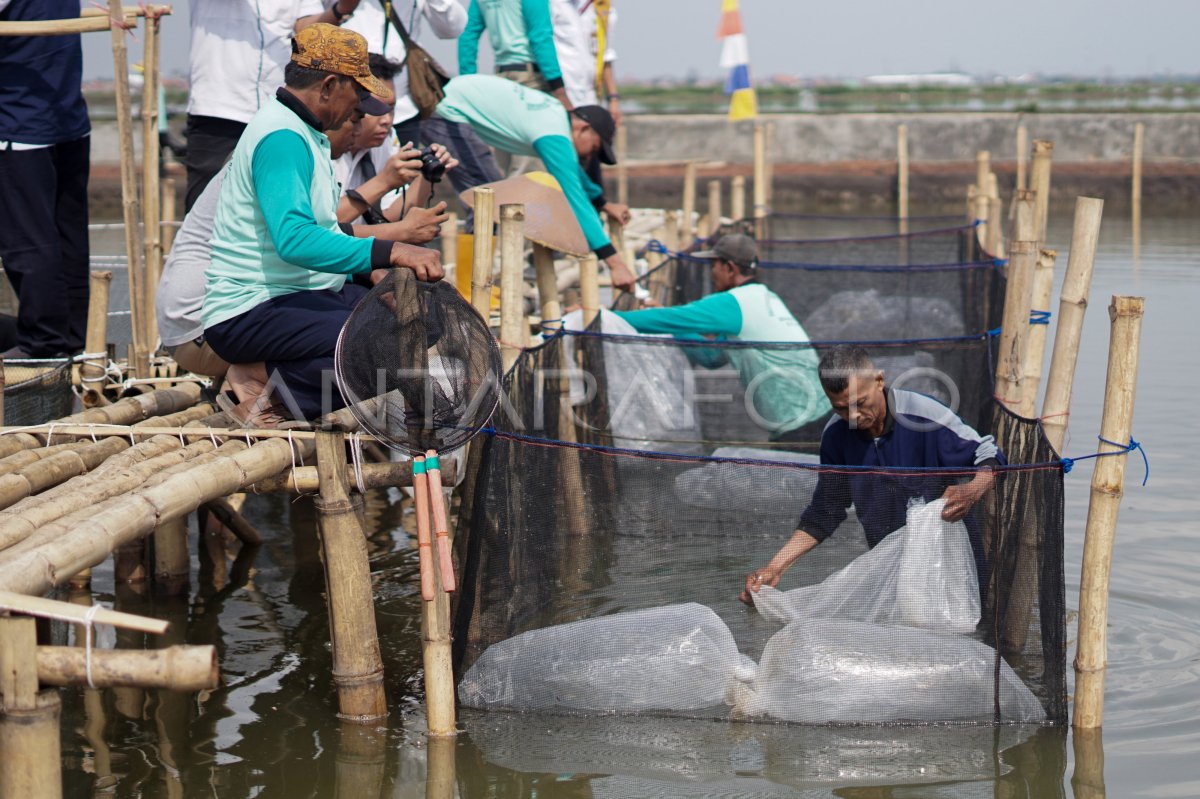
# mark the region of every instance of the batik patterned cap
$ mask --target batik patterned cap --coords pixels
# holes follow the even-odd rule
[[[366,40],[358,33],[325,23],[316,23],[307,26],[297,33],[292,42],[292,61],[300,66],[329,72],[354,78],[367,91],[387,102],[394,100],[393,93],[383,82],[371,73],[368,64],[368,52]]]

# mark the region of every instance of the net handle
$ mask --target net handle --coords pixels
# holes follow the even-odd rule
[[[416,514],[421,594],[423,601],[432,602],[435,597],[434,575],[432,559],[432,542],[430,520],[430,506],[429,483],[426,471],[427,467],[424,456],[416,456],[413,461],[413,476],[414,502]]]
[[[449,534],[448,517],[437,450],[426,451],[425,460],[428,477],[429,494],[432,511],[433,526],[436,537],[439,571],[443,590],[450,594],[456,590],[456,579],[453,565]]]

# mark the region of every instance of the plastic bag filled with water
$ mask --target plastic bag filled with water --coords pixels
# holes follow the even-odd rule
[[[816,484],[816,472],[811,470],[782,468],[773,473],[770,480],[763,479],[763,467],[731,462],[711,462],[683,471],[674,478],[674,496],[681,504],[734,514],[777,514],[783,512],[796,517],[810,501]],[[818,465],[819,457],[811,454],[746,447],[719,447],[712,454],[712,458]],[[781,509],[781,497],[787,500]]]
[[[915,503],[908,509],[906,526],[887,535],[882,542],[821,582],[784,592],[764,585],[753,597],[755,606],[764,617],[785,623],[802,619],[840,618],[921,628],[940,632],[967,633],[974,632],[981,615],[978,573],[964,522],[945,522],[940,516],[946,502],[940,499],[930,503]]]
[[[471,667],[458,686],[459,701],[467,707],[527,710],[555,709],[602,712],[691,711],[725,704],[736,675],[745,663],[727,626],[712,610],[696,602],[621,613],[530,631],[489,647]]]
[[[752,686],[740,685],[733,712],[744,717],[765,716],[780,720],[813,724],[963,721],[991,722],[994,717],[994,671],[997,655],[995,650],[971,638],[841,619],[808,619],[790,623],[768,640]],[[1042,705],[1007,663],[1000,661],[1000,720],[1010,722],[1039,722],[1045,717]]]

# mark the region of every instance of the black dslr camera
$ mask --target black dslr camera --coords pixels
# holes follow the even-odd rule
[[[426,181],[432,184],[440,181],[446,171],[446,167],[433,150],[431,146],[427,146],[418,153],[421,164],[420,170],[422,175]]]

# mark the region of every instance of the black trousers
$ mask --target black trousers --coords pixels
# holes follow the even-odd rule
[[[89,292],[88,181],[90,166],[90,135],[77,140],[31,150],[0,149],[0,257],[18,298],[17,345],[32,357],[50,357],[82,351],[85,339]]]
[[[185,199],[185,213],[190,210],[213,177],[218,173],[232,152],[246,127],[245,123],[213,117],[188,115],[186,124],[187,150],[186,160],[187,180]]]

